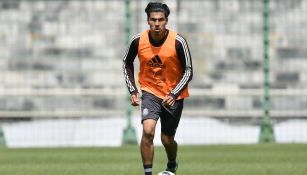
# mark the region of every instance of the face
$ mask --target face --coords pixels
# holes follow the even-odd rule
[[[148,22],[151,32],[156,33],[154,34],[160,35],[164,34],[164,32],[166,29],[166,25],[168,21],[168,19],[166,18],[164,13],[162,12],[151,12],[149,18],[148,17]]]

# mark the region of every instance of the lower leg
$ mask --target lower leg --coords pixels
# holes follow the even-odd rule
[[[177,153],[178,145],[176,141],[174,140],[174,136],[169,136],[162,134],[161,136],[162,144],[163,144],[169,161],[175,161],[177,157]]]
[[[178,166],[176,161],[177,155],[177,151],[178,145],[176,141],[174,140],[174,136],[169,136],[162,134],[161,137],[162,142],[165,148],[165,149],[168,159],[167,167],[167,171],[176,172],[177,166]]]
[[[152,175],[152,166],[154,151],[153,143],[154,142],[150,141],[143,136],[142,135],[141,145],[140,143],[140,148],[143,164],[144,171],[145,175]]]
[[[142,158],[144,169],[145,175],[152,175],[152,168],[154,153],[154,147],[153,140],[154,138],[156,121],[154,120],[149,120],[149,119],[143,121],[143,132],[140,145],[140,150]]]
[[[154,151],[153,139],[147,137],[143,134],[140,145],[140,149],[143,163],[145,165],[152,164],[153,161]]]

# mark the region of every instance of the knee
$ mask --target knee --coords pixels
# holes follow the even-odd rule
[[[143,131],[142,139],[145,141],[149,142],[153,142],[154,136],[154,134],[155,136],[154,131]]]
[[[169,145],[175,142],[174,137],[175,136],[167,136],[162,134],[161,137],[161,141],[163,145]]]

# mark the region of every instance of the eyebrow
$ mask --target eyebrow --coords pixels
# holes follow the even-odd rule
[[[158,21],[163,20],[167,18],[158,18],[150,17],[149,20],[160,20]]]

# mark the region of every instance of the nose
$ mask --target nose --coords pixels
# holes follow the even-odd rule
[[[155,25],[159,25],[159,21],[157,19],[155,22]]]

